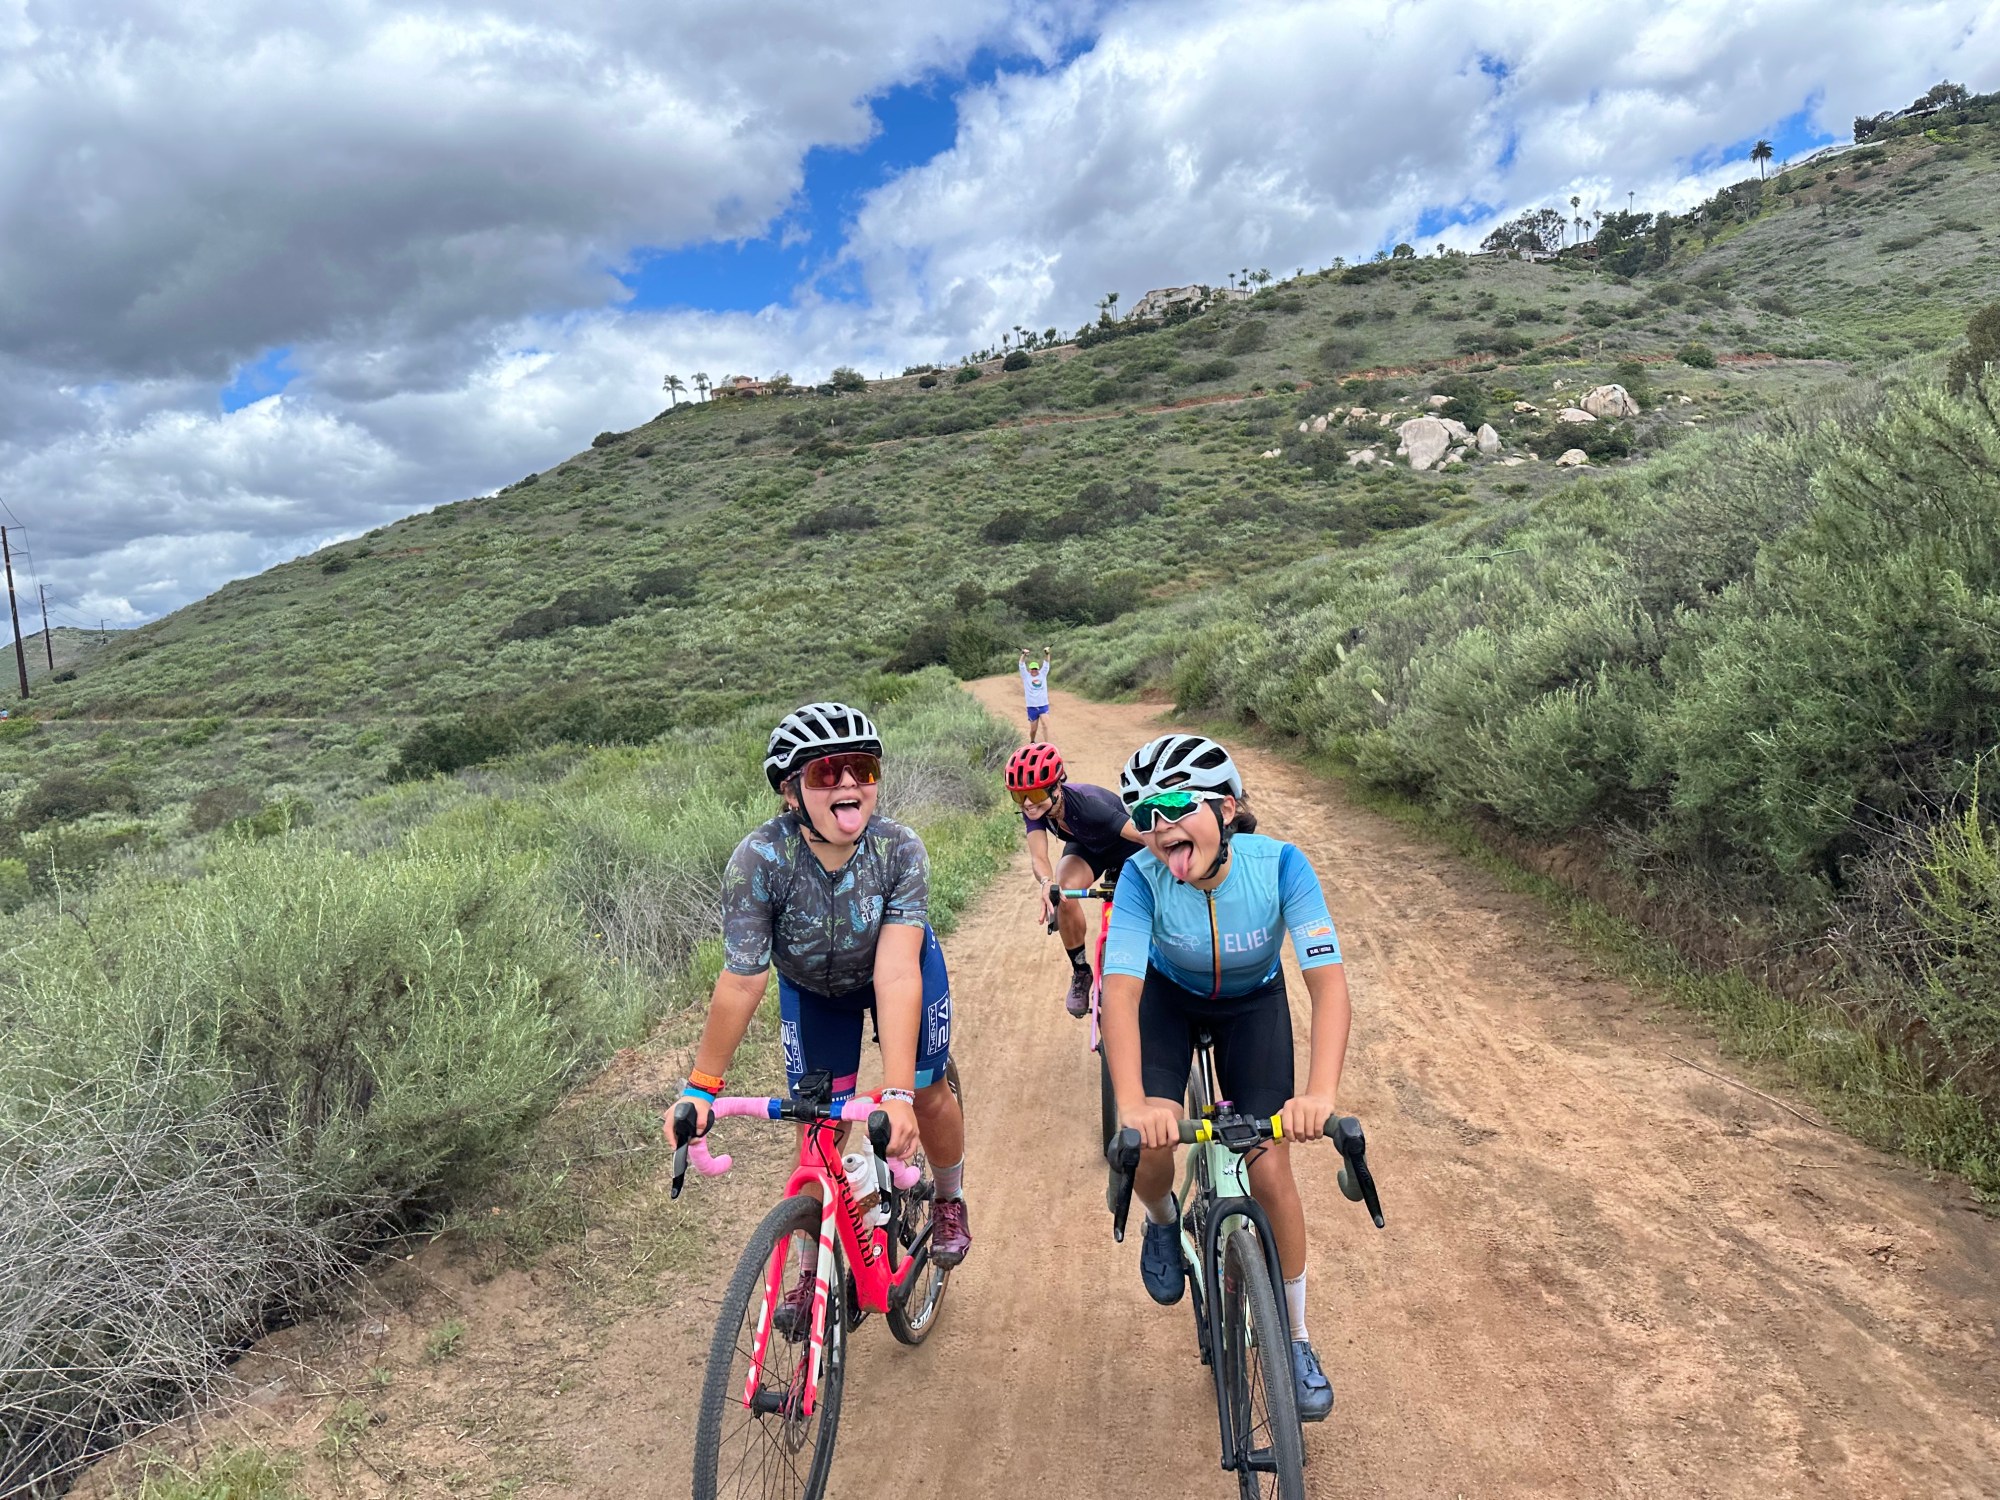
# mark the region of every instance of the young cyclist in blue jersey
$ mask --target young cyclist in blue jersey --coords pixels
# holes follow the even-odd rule
[[[1026,647],[1020,650],[1018,671],[1022,680],[1029,731],[1028,738],[1031,743],[1042,741],[1051,733],[1048,718],[1050,711],[1048,678],[1052,665],[1049,648],[1045,646],[1037,659],[1031,660]]]
[[[769,738],[766,777],[784,802],[784,812],[747,835],[729,861],[722,885],[724,960],[683,1097],[696,1103],[702,1133],[727,1070],[765,993],[769,968],[778,969],[781,1045],[790,1089],[815,1070],[830,1073],[836,1103],[856,1089],[864,1016],[875,1015],[883,1064],[882,1107],[891,1123],[890,1154],[908,1158],[920,1142],[934,1170],[933,1256],[941,1267],[959,1264],[971,1243],[962,1192],[965,1122],[948,1075],[952,1001],[942,953],[928,923],[928,855],[915,832],[876,813],[882,743],[868,716],[841,703],[807,704],[782,719]],[[796,1288],[786,1307],[796,1317],[803,1295]],[[812,1267],[801,1284],[809,1299]]]
[[[1086,948],[1087,926],[1084,910],[1078,902],[1061,902],[1055,893],[1061,889],[1083,889],[1103,880],[1115,885],[1125,863],[1143,842],[1118,795],[1104,788],[1069,781],[1063,759],[1052,743],[1030,743],[1019,748],[1009,759],[1004,775],[1008,792],[1022,812],[1031,867],[1041,896],[1041,921],[1046,924],[1053,914],[1072,965],[1072,978],[1064,1003],[1070,1016],[1080,1018],[1089,1014],[1092,974]],[[1047,843],[1050,829],[1063,838],[1060,862],[1052,866]]]
[[[1257,834],[1239,771],[1224,747],[1202,736],[1169,733],[1135,751],[1121,772],[1120,793],[1147,848],[1128,861],[1117,886],[1105,952],[1101,1023],[1107,1061],[1123,1126],[1138,1130],[1144,1145],[1134,1190],[1147,1212],[1140,1264],[1149,1295],[1165,1306],[1179,1301],[1184,1287],[1173,1157],[1197,1032],[1212,1035],[1220,1093],[1241,1114],[1282,1117],[1283,1136],[1246,1159],[1252,1192],[1270,1219],[1284,1276],[1300,1419],[1319,1421],[1332,1409],[1333,1393],[1306,1334],[1306,1222],[1289,1161],[1291,1139],[1315,1140],[1334,1111],[1352,1015],[1336,936],[1317,877],[1297,847]],[[1312,1003],[1310,1060],[1305,1089],[1296,1091],[1291,1017],[1279,952],[1288,933]]]

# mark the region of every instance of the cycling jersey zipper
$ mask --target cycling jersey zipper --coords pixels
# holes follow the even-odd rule
[[[1213,985],[1210,1000],[1220,999],[1222,968],[1220,954],[1219,928],[1216,914],[1214,892],[1204,892],[1206,897],[1211,930],[1213,970]]]

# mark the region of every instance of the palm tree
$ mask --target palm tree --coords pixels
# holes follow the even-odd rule
[[[663,387],[670,395],[670,405],[677,406],[678,394],[686,389],[686,384],[678,375],[670,374],[665,377]]]
[[[709,392],[712,388],[710,379],[705,372],[696,372],[692,378],[693,384],[702,399],[707,401]]]
[[[1765,164],[1773,157],[1773,149],[1771,144],[1768,140],[1760,139],[1755,144],[1750,154],[1752,160],[1758,163],[1761,183],[1765,175]]]
[[[1255,273],[1253,278],[1260,287],[1268,284],[1273,278],[1273,273],[1267,268],[1261,268]]]

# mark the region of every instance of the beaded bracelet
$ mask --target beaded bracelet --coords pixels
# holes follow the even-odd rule
[[[914,1106],[915,1093],[911,1090],[900,1088],[889,1088],[885,1087],[879,1091],[879,1099],[884,1103],[895,1100]]]

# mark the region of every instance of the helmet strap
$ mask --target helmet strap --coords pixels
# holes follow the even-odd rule
[[[1214,878],[1229,858],[1230,842],[1233,829],[1221,819],[1219,800],[1209,803],[1218,826],[1219,840],[1216,856],[1207,870],[1199,879],[1206,880]]]
[[[824,844],[832,842],[826,838],[813,821],[803,796],[802,773],[794,771],[786,780],[785,784],[791,787],[796,804],[792,811],[808,841]]]

